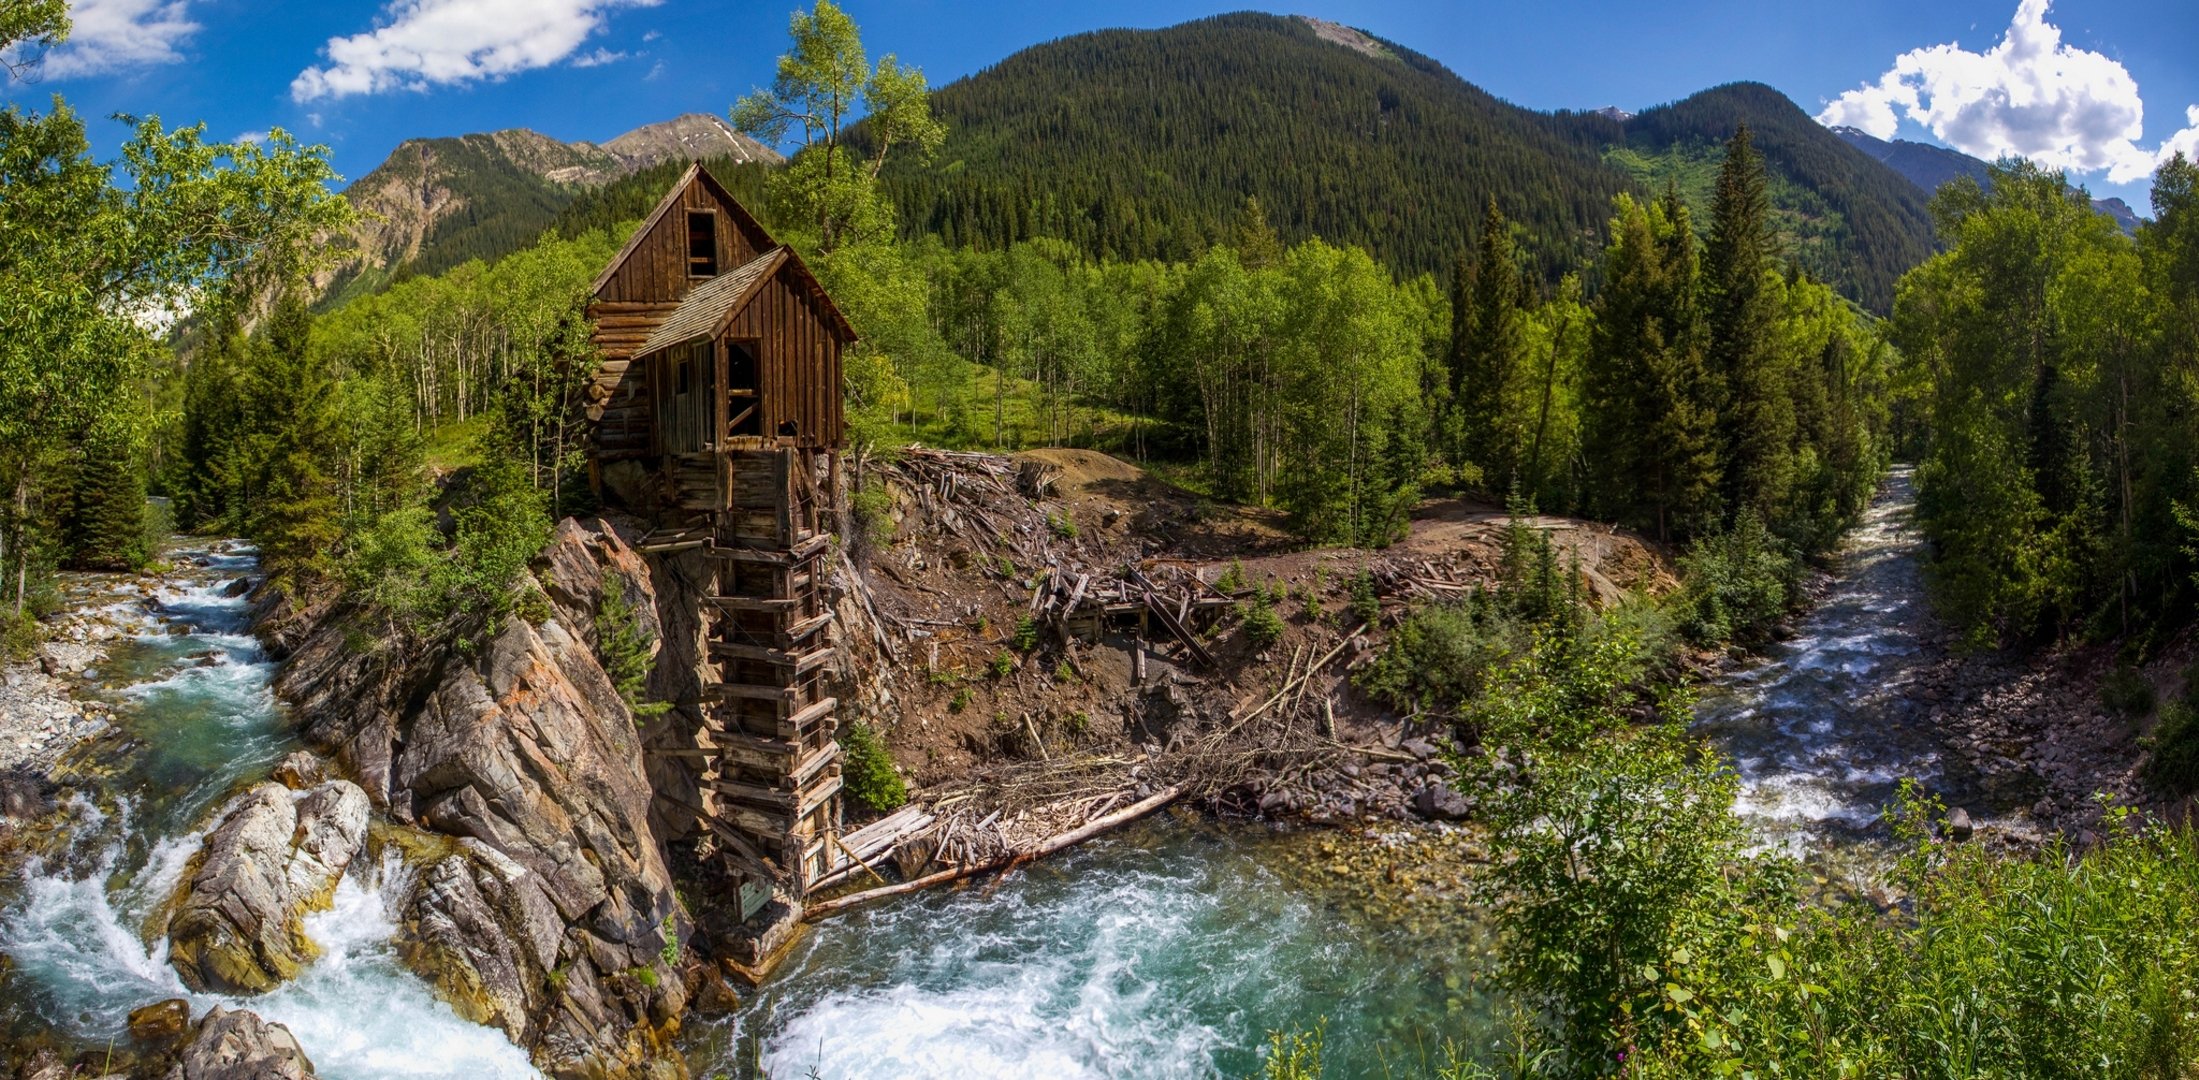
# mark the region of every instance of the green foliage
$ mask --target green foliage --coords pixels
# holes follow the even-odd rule
[[[906,804],[908,796],[905,782],[875,732],[862,721],[852,721],[840,737],[844,759],[845,789],[849,796],[876,812],[888,812]]]
[[[659,957],[661,964],[676,969],[680,962],[683,950],[678,931],[677,912],[668,912],[660,923],[660,936],[663,942]]]
[[[1978,646],[2084,633],[2153,634],[2188,622],[2193,560],[2181,539],[2176,508],[2192,498],[2199,452],[2186,421],[2196,390],[2182,373],[2199,355],[2189,331],[2198,288],[2199,244],[2189,223],[2199,217],[2187,162],[2171,161],[2155,186],[2156,217],[2134,242],[2065,187],[2062,175],[2019,163],[1993,169],[1989,191],[1966,178],[1946,185],[1933,205],[1950,248],[1904,277],[1894,319],[1895,337],[1920,366],[1914,377],[1929,421],[1928,446],[1918,469],[1919,519],[1932,542],[1931,580],[1940,611]]]
[[[798,225],[819,250],[829,252],[847,244],[890,239],[893,216],[877,190],[875,178],[894,148],[905,147],[918,158],[929,157],[945,137],[945,128],[932,116],[927,83],[919,70],[901,65],[892,54],[882,58],[874,68],[867,59],[854,22],[830,0],[818,0],[811,12],[795,12],[790,19],[791,51],[780,57],[772,89],[757,89],[733,106],[733,125],[770,145],[781,144],[798,128],[802,147],[790,164],[770,179],[771,201],[784,222]],[[858,114],[866,116],[868,157],[857,157],[843,140],[843,126]]]
[[[950,700],[948,706],[950,713],[959,714],[967,708],[972,700],[971,692],[967,686],[958,688]]]
[[[1363,690],[1401,712],[1446,714],[1484,690],[1493,671],[1515,658],[1530,642],[1528,626],[1501,612],[1483,596],[1472,601],[1417,606],[1390,635],[1386,646],[1357,680]]]
[[[1262,650],[1278,642],[1286,631],[1283,621],[1275,609],[1275,604],[1264,591],[1256,591],[1250,601],[1239,605],[1243,619],[1243,632],[1247,643],[1253,650]]]
[[[670,709],[670,703],[644,701],[646,683],[653,670],[658,643],[641,621],[627,596],[627,584],[620,575],[610,574],[604,580],[596,614],[596,650],[602,665],[620,694],[637,718],[662,714]]]
[[[1036,649],[1039,639],[1039,627],[1034,617],[1027,615],[1019,619],[1010,641],[1017,651],[1028,653]]]
[[[2146,760],[2146,778],[2157,788],[2180,796],[2199,789],[2199,707],[2187,698],[2171,702],[2163,711],[2159,722],[2150,736],[2150,753]]]
[[[1016,662],[1012,653],[1005,651],[997,652],[989,663],[987,669],[990,677],[997,680],[1006,678],[1015,668]]]
[[[87,562],[129,563],[143,524],[131,511],[142,508],[142,380],[152,375],[160,345],[142,312],[188,310],[209,321],[315,269],[324,256],[312,238],[349,225],[349,210],[329,193],[326,148],[305,148],[278,130],[263,145],[207,143],[201,126],[168,130],[157,118],[131,119],[132,131],[113,165],[92,160],[82,121],[58,97],[45,115],[10,103],[0,115],[0,299],[0,462],[0,567],[8,567],[16,613],[27,609],[29,570],[55,551],[56,517],[73,512],[74,555]],[[13,5],[0,19],[0,47],[11,73],[35,66],[43,48],[60,40],[68,24],[56,5]],[[137,476],[87,476],[68,460],[80,445],[106,465],[127,460]],[[73,474],[80,482],[73,498],[56,483]]]
[[[1234,596],[1246,588],[1247,580],[1244,566],[1241,559],[1233,558],[1229,565],[1215,583],[1216,588],[1226,594]]]
[[[1771,88],[1750,83],[1721,87],[1621,122],[1591,113],[1537,113],[1507,105],[1407,47],[1378,39],[1375,56],[1336,46],[1298,19],[1240,12],[1153,31],[1115,30],[1076,35],[1025,50],[933,94],[932,106],[949,128],[934,170],[889,163],[882,182],[902,213],[904,235],[938,234],[950,245],[999,249],[1041,235],[1068,240],[1095,258],[1186,260],[1212,244],[1239,245],[1238,217],[1249,194],[1265,208],[1284,246],[1315,237],[1370,251],[1399,276],[1445,273],[1491,196],[1502,198],[1534,276],[1550,281],[1588,254],[1601,211],[1620,190],[1661,190],[1661,177],[1644,182],[1604,157],[1607,147],[1647,155],[1715,149],[1746,118],[1779,171],[1779,190],[1808,269],[1877,311],[1889,307],[1894,278],[1932,252],[1931,222],[1921,195],[1902,177],[1865,159]],[[1155,116],[1199,139],[1128,137],[1152,129]]]
[[[1351,579],[1349,585],[1351,610],[1365,626],[1373,627],[1380,619],[1380,602],[1371,570],[1363,567]]]
[[[1699,645],[1731,643],[1747,648],[1762,645],[1799,598],[1801,565],[1784,550],[1784,546],[1753,513],[1744,516],[1732,529],[1697,540],[1682,561],[1684,588],[1677,601],[1686,633]]]
[[[1065,540],[1074,539],[1079,535],[1079,529],[1067,512],[1057,514],[1048,514],[1047,521],[1049,528],[1056,538]]]

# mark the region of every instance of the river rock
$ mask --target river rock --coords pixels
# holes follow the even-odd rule
[[[172,998],[132,1010],[127,1016],[127,1027],[132,1039],[142,1044],[158,1046],[167,1044],[180,1038],[191,1029],[191,1016],[189,1004],[182,998]]]
[[[462,1014],[498,1026],[527,1048],[550,1075],[639,1076],[660,1060],[686,998],[665,942],[685,929],[652,810],[652,793],[677,798],[676,776],[653,785],[632,713],[603,669],[588,638],[603,588],[624,588],[639,621],[659,609],[659,585],[682,591],[664,610],[700,608],[695,583],[707,579],[698,557],[691,579],[661,561],[645,562],[632,549],[635,525],[567,521],[539,565],[555,616],[539,625],[509,616],[472,651],[398,640],[372,651],[354,648],[355,630],[338,614],[300,632],[277,689],[304,719],[304,733],[400,824],[457,841],[422,873],[406,908],[402,955]],[[664,644],[648,693],[659,700],[693,700],[700,627],[659,626]],[[650,730],[689,728],[692,724],[658,721]]]
[[[305,790],[321,783],[326,779],[324,767],[320,759],[308,752],[300,750],[288,754],[273,767],[271,775],[275,781],[292,790]]]
[[[234,994],[265,992],[293,976],[318,953],[303,931],[303,916],[327,906],[344,871],[362,847],[370,808],[364,790],[338,779],[297,794],[272,781],[254,786],[225,807],[179,888],[169,922],[170,962],[187,986],[196,991]]]
[[[163,1080],[309,1080],[315,1076],[313,1065],[292,1033],[284,1025],[269,1023],[251,1011],[226,1009],[216,1006],[204,1018]]]
[[[253,587],[251,579],[241,577],[230,582],[222,591],[221,595],[227,598],[237,598],[249,593]]]
[[[1974,827],[1970,816],[1964,808],[1958,807],[1948,812],[1947,825],[1949,836],[1956,841],[1965,841],[1971,838],[1974,832]]]
[[[1421,788],[1414,796],[1413,805],[1417,813],[1424,818],[1437,821],[1456,821],[1465,819],[1472,813],[1472,803],[1447,783],[1435,783]]]

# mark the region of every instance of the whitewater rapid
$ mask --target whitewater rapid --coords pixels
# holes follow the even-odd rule
[[[167,998],[185,998],[197,1017],[216,1004],[247,1008],[290,1029],[328,1080],[373,1080],[386,1077],[516,1080],[540,1075],[501,1032],[462,1020],[398,962],[392,906],[410,886],[402,863],[360,858],[338,888],[332,908],[308,917],[305,929],[322,953],[298,978],[263,997],[235,998],[188,992],[167,962],[166,939],[148,930],[196,851],[208,818],[228,793],[265,776],[272,763],[296,745],[271,686],[275,665],[250,633],[245,598],[227,596],[229,583],[257,572],[250,548],[228,544],[180,546],[167,557],[187,568],[170,577],[150,602],[121,599],[102,612],[135,628],[134,637],[117,645],[81,691],[110,699],[131,740],[119,770],[97,798],[77,794],[67,806],[70,842],[57,858],[31,861],[8,887],[0,911],[0,950],[14,962],[0,987],[0,1018],[20,1029],[52,1030],[89,1049],[127,1041],[128,1011]]]
[[[1800,622],[1791,638],[1775,646],[1759,662],[1710,686],[1698,707],[1695,731],[1732,758],[1742,784],[1735,808],[1768,843],[1798,856],[1820,856],[1868,844],[1883,834],[1882,819],[1905,778],[1937,790],[1943,779],[1941,743],[1912,696],[1920,677],[1939,654],[1922,572],[1923,541],[1913,521],[1915,497],[1910,469],[1894,469],[1842,551],[1832,587]]]

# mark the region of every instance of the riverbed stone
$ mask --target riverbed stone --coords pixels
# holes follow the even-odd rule
[[[1466,819],[1472,813],[1472,803],[1449,784],[1435,783],[1422,788],[1414,795],[1413,808],[1423,818],[1438,821],[1456,821]]]
[[[157,1046],[165,1045],[182,1037],[191,1029],[191,1014],[188,1002],[180,998],[171,998],[132,1010],[127,1016],[127,1028],[133,1040],[141,1044]]]
[[[306,790],[324,782],[326,778],[325,769],[320,759],[308,752],[300,750],[288,754],[273,767],[271,775],[275,781],[292,790]]]
[[[310,1080],[317,1074],[296,1037],[282,1024],[267,1022],[252,1011],[215,1007],[202,1019],[191,1039],[163,1080]]]
[[[370,806],[363,789],[338,779],[297,794],[274,782],[259,783],[230,802],[223,810],[186,875],[169,910],[170,962],[186,985],[196,991],[234,994],[266,992],[293,976],[318,953],[302,929],[305,914],[328,907],[341,876],[363,845]]]

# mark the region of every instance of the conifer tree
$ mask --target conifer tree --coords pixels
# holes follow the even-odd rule
[[[1524,314],[1521,309],[1521,279],[1509,225],[1492,196],[1487,203],[1475,262],[1464,269],[1454,297],[1454,339],[1451,350],[1452,400],[1459,461],[1479,469],[1483,486],[1492,489],[1516,480],[1522,439],[1520,414],[1512,406],[1524,344]]]
[[[1622,194],[1604,262],[1605,286],[1596,303],[1597,316],[1585,389],[1586,443],[1592,501],[1598,512],[1668,539],[1690,535],[1713,521],[1716,505],[1715,414],[1707,399],[1695,301],[1697,264],[1686,209],[1673,192],[1650,208]]]
[[[1749,510],[1771,519],[1783,505],[1791,489],[1796,419],[1788,366],[1771,336],[1777,298],[1767,291],[1766,276],[1772,269],[1775,241],[1770,223],[1763,162],[1744,123],[1729,140],[1716,188],[1711,229],[1704,257],[1702,278],[1709,372],[1714,382],[1724,510],[1730,520]]]
[[[248,526],[271,578],[294,590],[333,575],[332,554],[342,535],[335,484],[321,455],[334,445],[336,424],[334,381],[311,351],[311,317],[302,298],[291,292],[278,302],[256,353],[249,385],[253,407],[250,421],[256,428],[257,496]]]
[[[134,427],[126,415],[110,415],[88,432],[73,457],[62,525],[64,564],[81,569],[124,570],[140,567],[152,556],[147,544],[147,484]]]

